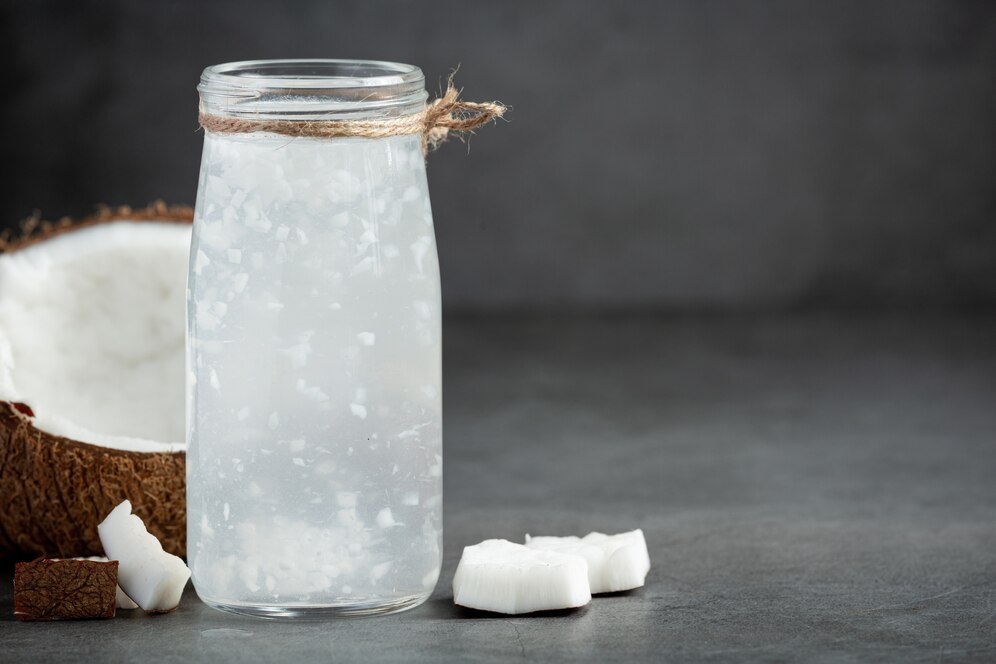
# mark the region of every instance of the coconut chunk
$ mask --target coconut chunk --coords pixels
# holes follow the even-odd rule
[[[14,616],[19,621],[40,621],[103,618],[110,618],[115,616],[114,589],[116,585],[118,562],[99,562],[70,559],[49,559],[26,563],[16,563],[14,585]]]
[[[171,611],[177,607],[184,587],[191,574],[190,570],[180,558],[164,551],[159,541],[147,531],[144,523],[138,516],[131,514],[131,503],[126,499],[111,511],[109,515],[98,526],[99,537],[109,559],[119,561],[118,583],[127,595],[144,610],[154,612]]]
[[[593,532],[582,538],[574,536],[562,537],[544,536],[532,537],[526,534],[526,546],[532,549],[579,555],[586,560],[588,568],[588,578],[592,594],[622,591],[643,586],[650,567],[649,555],[642,529],[611,535]]]
[[[574,608],[586,605],[591,598],[587,575],[587,562],[580,556],[552,551],[535,549],[500,539],[491,539],[476,545],[465,547],[453,581],[454,603],[470,608],[508,614],[519,614],[539,611]]]

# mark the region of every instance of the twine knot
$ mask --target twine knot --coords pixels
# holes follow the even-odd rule
[[[444,95],[429,103],[424,113],[423,134],[423,151],[433,150],[447,140],[450,131],[461,132],[471,132],[475,128],[503,117],[506,107],[499,102],[468,102],[459,100],[460,92],[454,85],[451,76]]]

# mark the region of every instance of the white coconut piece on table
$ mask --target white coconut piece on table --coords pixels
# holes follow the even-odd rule
[[[154,612],[170,611],[177,607],[184,587],[191,574],[190,570],[180,558],[164,551],[159,541],[147,531],[145,525],[139,517],[131,513],[131,503],[126,499],[112,511],[98,526],[98,533],[108,559],[119,561],[118,582],[122,589],[144,610]]]
[[[591,600],[586,561],[581,556],[531,548],[502,539],[491,539],[476,545],[465,547],[453,580],[454,603],[465,607],[507,614],[520,614],[541,611],[574,608],[585,605]]]
[[[629,590],[643,586],[650,567],[650,561],[645,539],[641,528],[632,531],[611,535],[593,532],[582,538],[574,536],[562,537],[544,536],[532,537],[526,534],[526,546],[532,549],[579,555],[586,560],[588,567],[588,578],[592,594]]]

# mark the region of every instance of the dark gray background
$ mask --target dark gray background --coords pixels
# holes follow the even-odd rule
[[[170,202],[193,202],[202,136],[196,132],[197,76],[207,64],[250,58],[333,57],[393,59],[421,65],[432,91],[457,63],[467,99],[500,99],[515,107],[507,122],[481,131],[468,146],[449,145],[430,159],[430,176],[448,311],[613,309],[696,310],[818,307],[991,308],[996,298],[996,3],[951,1],[631,2],[273,2],[119,2],[3,3],[0,40],[4,44],[3,161],[7,165],[0,205],[7,226],[39,208],[46,217],[86,213],[98,202],[139,205],[161,196]]]

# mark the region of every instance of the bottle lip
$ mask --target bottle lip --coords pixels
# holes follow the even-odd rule
[[[281,59],[231,62],[209,66],[203,70],[198,88],[203,108],[206,112],[235,117],[266,117],[291,120],[340,119],[353,119],[361,117],[388,117],[421,112],[427,98],[422,70],[414,65],[386,61],[335,59]]]

